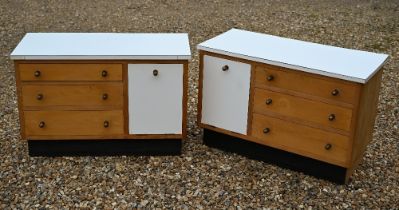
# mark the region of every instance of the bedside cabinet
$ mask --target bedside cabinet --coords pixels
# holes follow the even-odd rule
[[[361,160],[367,145],[372,138],[382,72],[381,68],[388,56],[383,54],[378,54],[323,45],[234,29],[198,45],[200,57],[200,75],[198,113],[199,126],[204,128],[204,143],[210,146],[245,155],[251,158],[258,159],[339,183],[345,183]]]
[[[187,85],[188,61],[191,57],[187,34],[126,34],[104,33],[27,33],[10,56],[15,62],[21,133],[22,138],[28,140],[29,151],[30,155],[118,155],[141,154],[145,155],[158,154],[180,154],[182,141],[186,135]]]

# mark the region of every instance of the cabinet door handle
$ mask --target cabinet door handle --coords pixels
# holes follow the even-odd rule
[[[154,69],[153,72],[153,76],[158,76],[159,73],[157,69]]]
[[[339,90],[338,89],[334,89],[331,93],[331,95],[336,96],[339,94]]]
[[[331,121],[335,120],[335,114],[330,114],[328,118],[329,121]]]
[[[41,94],[39,93],[36,98],[38,100],[42,100],[44,98],[43,94]]]
[[[329,143],[327,143],[324,148],[327,150],[330,150],[332,147],[333,146]]]
[[[267,99],[265,103],[267,104],[265,105],[269,105],[272,104],[272,99],[268,98],[270,99]]]
[[[105,92],[102,96],[103,101],[104,100],[107,100],[108,98],[108,94],[106,93]]]
[[[108,128],[110,125],[109,121],[104,121],[103,126],[106,128]]]
[[[45,127],[45,123],[46,122],[42,121],[40,122],[39,123],[39,128],[44,128]]]
[[[269,75],[268,77],[267,75],[267,80],[269,81],[273,81],[274,80],[274,76],[273,75]]]
[[[228,65],[224,65],[222,68],[222,71],[226,71],[229,70],[229,66]]]
[[[270,132],[270,129],[268,128],[264,128],[263,131],[264,134],[266,134]]]
[[[36,77],[40,77],[41,73],[41,72],[42,71],[38,70],[34,72],[34,76]]]
[[[104,69],[101,73],[102,78],[103,77],[107,77],[108,76],[108,72],[105,70]]]

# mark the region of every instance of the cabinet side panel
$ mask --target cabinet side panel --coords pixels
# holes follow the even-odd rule
[[[19,62],[15,61],[14,63],[15,75],[17,96],[18,108],[19,115],[20,129],[21,139],[26,139],[25,130],[25,124],[23,108],[22,93],[22,89],[20,77],[20,71]]]
[[[241,134],[247,134],[248,105],[249,100],[251,65],[244,63],[238,62],[206,55],[203,58],[203,66],[202,105],[202,110],[201,123],[210,125]],[[228,70],[223,71],[222,68],[226,65],[228,66]]]
[[[182,137],[184,141],[187,137],[187,122],[188,116],[187,117],[188,98],[188,88],[189,88],[188,84],[188,80],[189,76],[188,77],[189,72],[188,61],[187,61],[183,63],[183,89],[182,108]]]
[[[371,78],[362,88],[361,96],[359,105],[358,110],[357,123],[355,131],[353,146],[352,155],[352,167],[356,167],[356,166],[360,161],[367,146],[372,139],[377,109],[379,94],[381,84],[382,70],[381,70]]]

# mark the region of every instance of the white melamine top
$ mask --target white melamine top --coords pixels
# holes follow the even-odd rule
[[[150,60],[187,60],[191,58],[191,54],[189,45],[188,34],[182,33],[27,33],[11,54],[11,59],[16,60],[86,60],[90,59],[99,60],[119,59]]]
[[[360,83],[366,83],[382,66],[389,56],[385,54],[380,54],[357,50],[348,49],[325,45],[291,39],[236,29],[232,29],[224,33],[198,45],[198,49],[259,62],[322,75]]]

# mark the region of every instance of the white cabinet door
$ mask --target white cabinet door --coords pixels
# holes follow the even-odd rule
[[[182,111],[183,89],[183,64],[128,64],[128,88],[129,104],[128,108],[129,116],[129,134],[182,134]]]
[[[210,125],[237,133],[247,134],[247,124],[248,108],[250,84],[250,76],[251,66],[247,64],[219,58],[209,56],[205,55],[203,61],[202,116],[201,122]],[[224,67],[229,69],[223,70]]]

